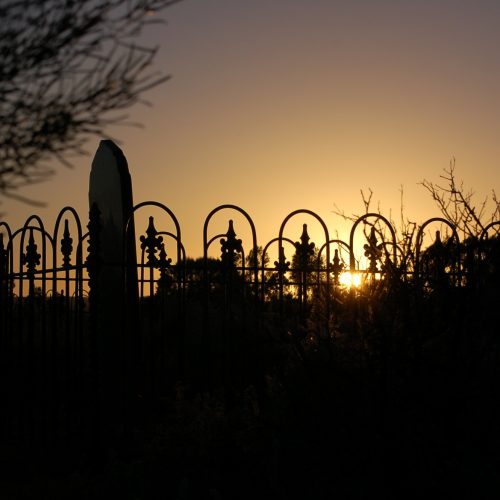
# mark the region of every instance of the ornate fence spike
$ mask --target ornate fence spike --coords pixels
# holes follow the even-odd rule
[[[220,242],[221,246],[221,259],[224,265],[234,266],[236,261],[237,255],[242,252],[242,240],[236,238],[236,234],[234,230],[233,220],[229,220],[228,229],[226,233],[226,238],[221,238]]]
[[[427,252],[429,256],[429,258],[433,260],[436,265],[443,265],[445,258],[446,249],[442,241],[440,232],[438,229],[435,234],[435,239],[432,245],[428,248]]]
[[[289,271],[291,263],[290,262],[286,260],[284,249],[285,248],[281,247],[278,261],[274,261],[275,270],[280,274],[284,274],[288,271]]]
[[[160,248],[159,256],[157,260],[157,266],[160,271],[160,279],[163,280],[167,277],[166,276],[167,271],[171,266],[172,259],[171,258],[167,258],[167,254],[166,252],[164,243],[161,243]]]
[[[375,228],[376,227],[372,226],[368,239],[368,243],[363,246],[364,250],[365,250],[364,254],[368,259],[370,264],[369,265],[368,271],[372,273],[378,272],[377,260],[380,260],[380,248],[378,245],[378,240],[376,234]]]
[[[436,245],[436,248],[442,247],[443,246],[441,238],[441,235],[439,230],[437,230],[435,234],[435,240],[434,245]]]
[[[446,273],[446,249],[442,241],[441,237],[441,233],[438,229],[435,234],[435,240],[432,246],[431,254],[430,256],[433,261],[434,269],[434,276],[437,281],[444,281]]]
[[[41,255],[37,251],[37,246],[34,239],[33,233],[33,229],[30,229],[28,243],[26,247],[26,252],[23,257],[23,264],[26,266],[28,273],[34,273],[37,267],[40,263],[40,259]]]
[[[339,283],[340,278],[340,274],[344,271],[345,265],[341,261],[340,257],[339,256],[338,249],[334,249],[334,256],[331,266],[330,264],[330,269],[333,274],[334,280],[334,284],[336,287]]]
[[[146,236],[140,236],[141,245],[141,249],[146,251],[147,257],[147,264],[152,267],[156,267],[158,264],[158,260],[156,256],[156,252],[162,248],[163,242],[163,237],[159,236],[154,224],[154,217],[150,215],[148,226],[146,230]]]
[[[63,237],[61,240],[61,252],[63,256],[63,268],[69,268],[71,264],[71,254],[73,250],[73,239],[70,237],[68,220],[66,218],[64,228]]]
[[[300,242],[295,242],[295,246],[298,260],[298,266],[304,269],[309,266],[310,257],[314,255],[314,251],[315,245],[313,242],[309,242],[310,240],[307,229],[307,224],[303,224],[303,230],[300,238]]]

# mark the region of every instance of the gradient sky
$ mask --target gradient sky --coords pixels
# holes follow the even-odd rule
[[[153,107],[137,106],[130,110],[131,119],[142,123],[145,128],[117,127],[109,130],[110,136],[120,140],[132,174],[135,202],[158,200],[169,206],[179,218],[188,255],[201,255],[203,219],[213,207],[226,202],[240,205],[253,216],[261,245],[276,235],[282,219],[293,209],[308,208],[323,217],[332,233],[336,230],[346,237],[345,223],[333,213],[335,204],[349,213],[363,213],[360,190],[371,188],[384,214],[399,213],[401,184],[404,188],[405,214],[417,222],[439,213],[429,196],[419,184],[424,178],[435,182],[454,156],[457,176],[481,198],[500,187],[500,140],[499,135],[500,89],[500,2],[496,0],[348,0],[186,0],[162,13],[168,23],[149,30],[147,39],[160,46],[155,69],[172,75],[172,80],[145,95]],[[87,212],[88,178],[92,156],[99,142],[93,138],[88,145],[90,157],[77,160],[72,171],[61,167],[53,180],[24,190],[21,194],[49,203],[43,210],[5,199],[0,208],[11,225],[17,228],[33,211],[43,216],[51,230],[57,210],[71,204],[84,216]],[[242,236],[249,234],[235,226]]]

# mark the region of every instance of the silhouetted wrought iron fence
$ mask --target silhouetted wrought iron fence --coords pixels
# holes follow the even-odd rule
[[[155,404],[180,380],[188,379],[200,384],[246,383],[261,363],[272,362],[249,354],[258,352],[255,342],[285,340],[298,345],[310,334],[332,343],[336,340],[335,316],[342,307],[341,290],[354,300],[363,288],[394,288],[396,284],[409,284],[423,296],[441,289],[477,287],[498,263],[485,261],[497,239],[487,235],[500,229],[500,222],[491,223],[476,240],[461,241],[456,228],[444,218],[432,218],[420,226],[410,246],[404,249],[391,222],[378,213],[368,213],[353,222],[348,241],[332,238],[325,222],[314,212],[304,209],[291,212],[282,222],[275,238],[259,246],[255,224],[247,212],[235,205],[222,205],[209,212],[203,227],[203,257],[189,260],[182,242],[180,225],[174,213],[162,203],[146,202],[135,206],[132,217],[154,207],[166,213],[176,230],[164,230],[151,215],[142,235],[136,238],[132,218],[125,224],[126,244],[137,244],[137,262],[106,262],[101,258],[100,212],[93,206],[86,231],[76,211],[68,206],[59,213],[52,233],[48,231],[39,217],[31,216],[22,228],[12,231],[6,222],[0,222],[0,314],[2,426],[5,435],[14,441],[48,443],[93,439],[98,447],[102,432],[113,433],[116,426],[132,426],[140,405]],[[212,218],[220,212],[235,212],[249,225],[250,241],[242,241],[231,218],[226,233],[210,234]],[[322,228],[322,241],[312,242],[305,221],[301,234],[288,235],[287,228],[291,219],[313,220]],[[106,297],[104,271],[108,266],[127,278],[120,296]],[[439,227],[433,242],[424,246],[424,237],[432,225]],[[220,245],[218,259],[209,256],[216,245]],[[108,317],[107,306],[121,313]],[[167,242],[172,242],[174,251],[167,255]]]

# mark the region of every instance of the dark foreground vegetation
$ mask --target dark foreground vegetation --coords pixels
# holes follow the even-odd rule
[[[392,246],[387,253],[383,233],[377,225],[367,226],[365,252],[371,264],[360,287],[349,287],[336,282],[336,262],[328,269],[307,239],[298,244],[290,265],[280,261],[262,271],[261,287],[244,277],[253,274],[237,260],[238,243],[218,261],[191,261],[179,288],[178,269],[156,262],[159,276],[149,283],[152,294],[106,318],[105,311],[117,306],[112,297],[102,298],[108,309],[96,308],[97,293],[74,305],[66,294],[46,296],[32,287],[26,299],[14,298],[8,279],[3,281],[0,322],[2,326],[1,395],[5,405],[1,415],[0,490],[1,499],[253,499],[257,498],[304,499],[390,497],[497,498],[500,483],[500,338],[498,313],[500,278],[500,238],[485,233],[467,198],[461,197],[452,212],[441,197],[441,208],[456,232],[417,252],[409,225],[398,242],[400,256],[391,262]],[[462,240],[455,238],[458,229],[464,231]],[[90,278],[93,261],[86,260]],[[326,273],[333,273],[330,283],[325,282]]]
[[[65,441],[36,448],[18,443],[10,448],[7,440],[1,450],[0,482],[2,498],[131,498],[213,499],[240,498],[364,498],[379,493],[407,498],[427,494],[490,498],[500,487],[500,368],[500,338],[498,330],[498,259],[480,286],[444,287],[427,291],[417,290],[411,282],[390,284],[379,282],[353,290],[338,288],[330,320],[331,332],[327,338],[316,328],[322,313],[320,296],[312,301],[309,320],[302,330],[294,330],[293,322],[286,320],[280,325],[271,318],[253,336],[234,318],[230,331],[234,356],[222,357],[212,349],[210,359],[202,359],[191,380],[174,382],[157,398],[138,398],[125,429],[119,421],[110,423],[97,454],[91,446],[70,447]],[[217,359],[231,376],[222,383],[209,377],[210,370],[221,371],[212,360]]]

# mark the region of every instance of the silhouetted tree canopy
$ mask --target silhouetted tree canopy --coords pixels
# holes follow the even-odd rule
[[[167,80],[168,76],[147,72],[158,49],[134,43],[143,28],[157,20],[155,13],[180,0],[0,0],[0,195],[20,197],[15,191],[22,186],[43,180],[53,173],[53,163],[55,159],[68,166],[68,157],[83,154],[82,146],[91,135],[102,136],[105,128],[111,124],[124,121],[126,116],[113,114],[138,102],[145,91]]]

